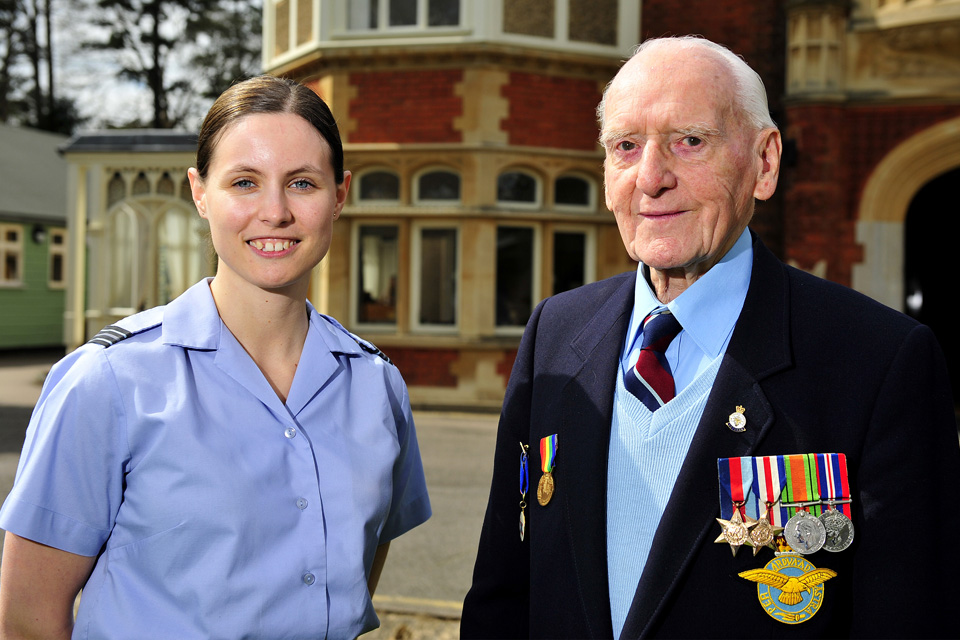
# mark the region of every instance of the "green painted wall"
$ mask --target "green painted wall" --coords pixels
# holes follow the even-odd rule
[[[46,240],[41,244],[35,244],[31,237],[32,224],[23,224],[23,285],[16,288],[0,287],[0,349],[5,349],[63,345],[63,320],[65,301],[65,289],[53,289],[48,286],[50,232],[51,226],[47,226]]]

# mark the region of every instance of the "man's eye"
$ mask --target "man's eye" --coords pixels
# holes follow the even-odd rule
[[[695,136],[685,136],[682,141],[685,146],[689,147],[693,147],[702,146],[703,142],[702,138]]]
[[[631,151],[636,149],[638,145],[636,143],[629,141],[625,140],[619,142],[616,146],[617,150],[626,152]]]

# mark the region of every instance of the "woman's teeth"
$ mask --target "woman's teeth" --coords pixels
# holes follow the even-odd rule
[[[252,240],[247,243],[259,250],[267,252],[276,252],[286,250],[299,242],[294,240],[295,241],[288,240],[272,242],[263,242],[259,240]]]

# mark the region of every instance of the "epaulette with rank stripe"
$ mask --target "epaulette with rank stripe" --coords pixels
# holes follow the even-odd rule
[[[389,357],[373,344],[359,338],[347,332],[358,344],[364,351],[377,356],[381,358],[389,364],[393,364]]]
[[[106,347],[111,346],[127,338],[131,337],[133,333],[117,325],[109,325],[100,330],[92,339],[87,342]]]

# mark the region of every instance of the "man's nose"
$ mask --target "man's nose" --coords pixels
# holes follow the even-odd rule
[[[673,172],[673,159],[670,153],[660,147],[660,145],[649,142],[644,146],[637,168],[636,185],[639,190],[649,197],[656,197],[664,191],[676,187],[676,178]]]

